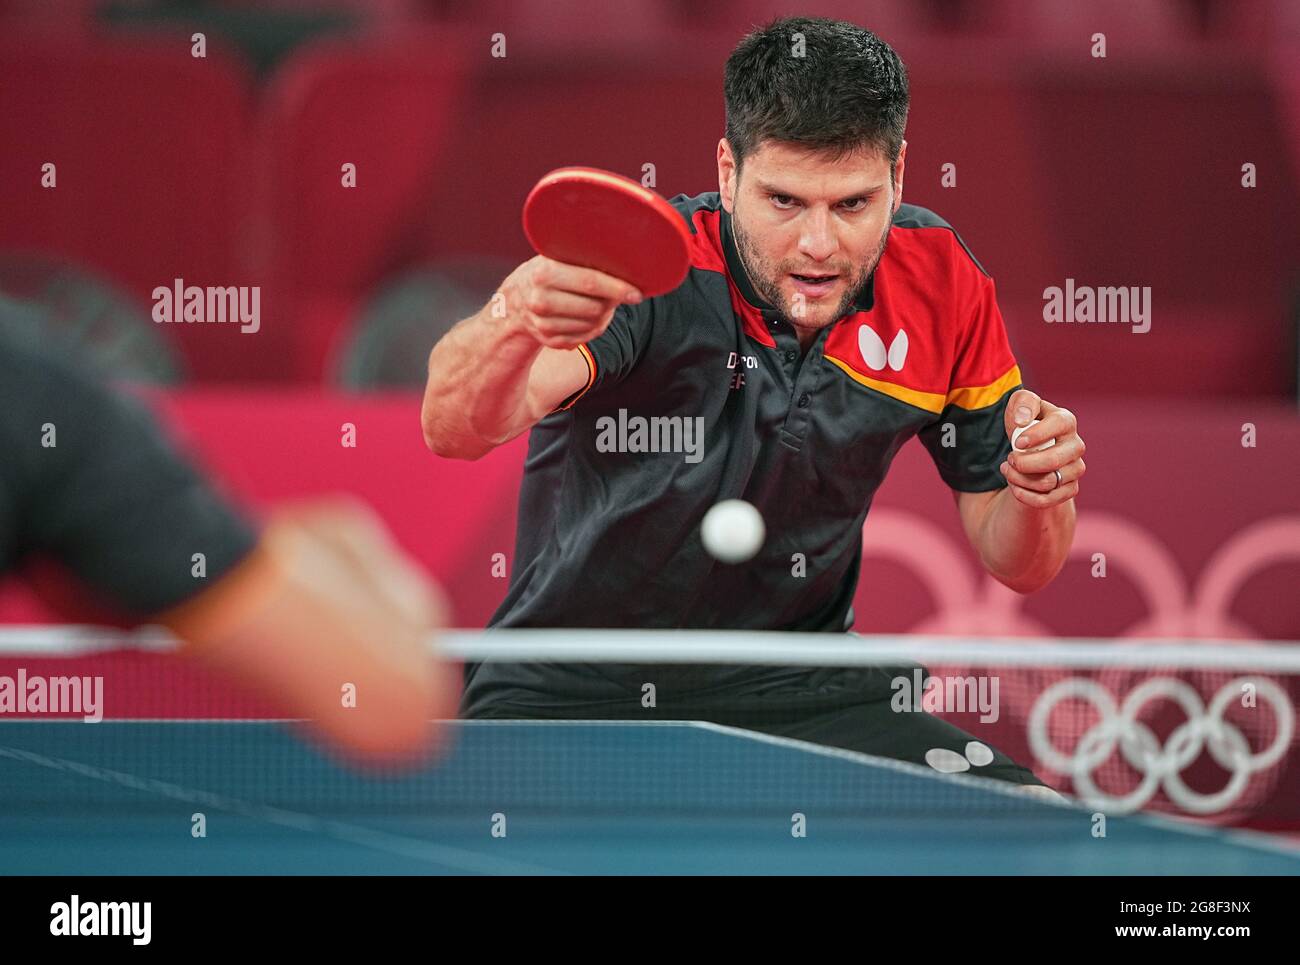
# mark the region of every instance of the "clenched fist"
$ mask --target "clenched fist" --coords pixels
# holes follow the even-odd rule
[[[606,329],[620,303],[637,304],[643,300],[643,294],[628,283],[597,270],[563,263],[538,255],[518,267],[503,283],[500,290],[506,299],[507,317],[512,325],[543,346],[558,349],[571,349],[594,339]]]

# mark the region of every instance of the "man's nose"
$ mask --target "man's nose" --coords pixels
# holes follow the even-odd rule
[[[799,250],[802,255],[819,262],[831,258],[838,246],[829,212],[816,209],[809,209],[805,216],[800,238]]]

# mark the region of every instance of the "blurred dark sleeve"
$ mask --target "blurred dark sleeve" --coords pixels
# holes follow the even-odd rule
[[[7,332],[0,318],[0,532],[0,572],[34,557],[51,557],[102,598],[129,615],[144,617],[183,602],[204,590],[249,553],[257,541],[253,525],[171,446],[141,402],[106,385],[88,365],[66,348],[34,345]],[[205,557],[207,575],[195,576],[196,554]]]

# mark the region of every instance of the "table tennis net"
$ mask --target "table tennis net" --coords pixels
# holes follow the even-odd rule
[[[272,694],[252,694],[171,652],[162,637],[80,628],[0,629],[0,815],[162,808],[276,809],[313,816],[378,814],[414,820],[496,813],[679,814],[696,818],[809,809],[851,815],[1000,813],[1011,817],[1042,804],[986,778],[994,751],[1004,754],[1081,806],[1113,814],[1152,810],[1213,823],[1278,830],[1300,830],[1300,779],[1294,716],[1300,696],[1300,646],[1245,642],[1091,641],[664,631],[504,631],[447,633],[436,643],[440,660],[502,669],[506,680],[596,673],[602,699],[496,707],[502,718],[441,725],[448,748],[414,770],[354,769],[315,745],[305,724],[282,721]],[[870,730],[909,729],[916,714],[940,717],[965,735],[907,763],[861,751]]]

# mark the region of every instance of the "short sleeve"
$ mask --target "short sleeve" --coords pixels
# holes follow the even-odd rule
[[[0,419],[0,435],[7,456],[0,472],[0,518],[9,524],[0,528],[9,544],[4,555],[11,563],[28,554],[48,555],[62,563],[79,579],[133,616],[148,616],[178,604],[208,587],[249,553],[257,541],[253,526],[187,461],[173,449],[141,402],[104,384],[88,369],[60,353],[0,339],[0,375],[7,384],[7,410]],[[207,560],[203,579],[192,575],[195,553]]]
[[[579,348],[587,364],[589,376],[585,386],[567,399],[559,408],[568,409],[584,396],[619,383],[630,373],[648,349],[654,330],[654,321],[658,299],[651,298],[637,305],[620,305],[616,310],[609,325],[602,334]]]
[[[1021,373],[1011,349],[992,279],[980,272],[975,282],[973,302],[968,311],[968,320],[955,346],[953,371],[943,410],[937,419],[918,433],[945,483],[955,491],[980,492],[1002,488],[1006,483],[998,468],[1011,450],[1005,429],[1004,414],[1009,395],[1021,387]]]

